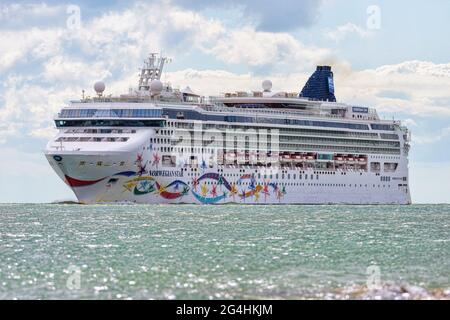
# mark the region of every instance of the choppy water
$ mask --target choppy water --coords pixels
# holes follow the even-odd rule
[[[261,206],[125,205],[11,205],[1,204],[0,209],[0,299],[45,299],[65,298],[88,299],[94,298],[173,299],[250,298],[347,298],[376,297],[366,290],[367,267],[374,265],[380,267],[380,281],[383,286],[415,286],[412,291],[423,290],[433,295],[450,297],[450,205],[376,206]],[[386,297],[397,298],[398,292],[388,292]]]

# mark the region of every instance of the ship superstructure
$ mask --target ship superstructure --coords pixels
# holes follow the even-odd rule
[[[58,135],[47,144],[46,157],[56,172],[72,189],[81,203],[124,202],[149,203],[188,203],[211,204],[235,203],[250,204],[319,204],[330,203],[373,204],[377,203],[410,204],[408,173],[409,131],[398,121],[380,119],[374,109],[336,102],[332,72],[330,66],[319,66],[300,93],[272,92],[271,81],[264,81],[262,91],[227,93],[220,97],[202,97],[188,88],[177,90],[159,80],[166,60],[151,54],[140,74],[138,89],[117,97],[103,96],[105,88],[101,82],[96,84],[97,97],[73,101],[62,109],[55,119]]]

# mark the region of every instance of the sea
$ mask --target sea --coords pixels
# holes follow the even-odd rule
[[[325,205],[303,205],[251,206],[231,205],[209,206],[184,205],[96,205],[58,204],[0,204],[0,299],[450,299],[450,205],[412,205],[406,206],[384,205],[369,206]]]

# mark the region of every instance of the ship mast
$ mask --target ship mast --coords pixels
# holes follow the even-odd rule
[[[150,53],[148,59],[144,61],[144,65],[140,72],[139,85],[139,91],[149,91],[150,87],[150,83],[154,80],[160,80],[163,68],[165,64],[171,61],[166,57],[157,57],[158,53]]]

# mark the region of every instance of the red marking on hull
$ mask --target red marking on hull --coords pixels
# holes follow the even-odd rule
[[[160,195],[164,198],[167,199],[172,199],[170,200],[178,198],[181,196],[181,193],[162,192]]]
[[[66,182],[72,187],[80,187],[92,185],[101,181],[105,179],[105,178],[93,181],[79,180],[65,175]]]
[[[159,191],[161,196],[166,199],[172,200],[181,197],[182,194],[179,192],[174,193],[176,192],[161,191],[162,188],[161,188],[160,184],[156,182],[156,185]]]

